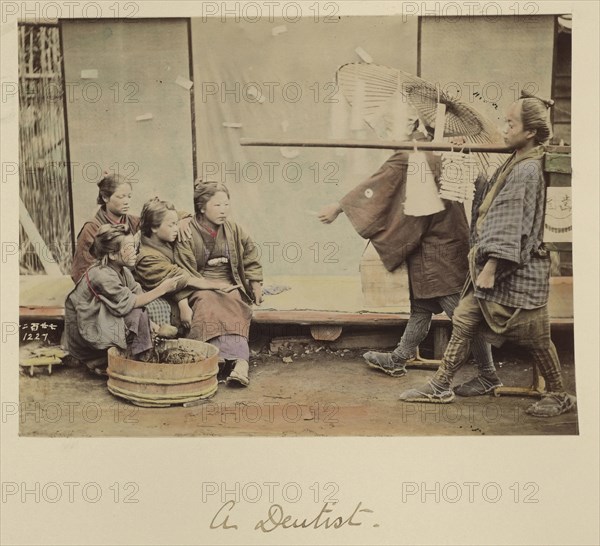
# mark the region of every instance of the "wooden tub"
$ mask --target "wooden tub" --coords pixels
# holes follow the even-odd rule
[[[108,390],[114,395],[128,400],[137,405],[145,407],[166,407],[212,397],[217,390],[218,384],[217,376],[218,370],[218,349],[207,343],[187,339],[165,340],[165,348],[181,347],[195,351],[200,355],[196,362],[184,364],[147,363],[126,358],[119,348],[111,348],[108,352]]]

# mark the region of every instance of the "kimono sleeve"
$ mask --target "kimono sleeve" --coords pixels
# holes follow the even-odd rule
[[[89,273],[89,280],[91,287],[111,314],[120,317],[124,317],[134,308],[136,299],[136,294],[124,283],[116,272],[111,267],[93,267]]]
[[[242,260],[245,276],[248,281],[263,281],[263,276],[262,267],[259,261],[259,249],[250,236],[246,234],[242,228],[238,226],[238,235],[241,245],[243,253]]]
[[[340,206],[359,235],[367,239],[386,228],[388,214],[394,199],[398,197],[399,185],[405,182],[407,169],[407,154],[399,152],[392,156],[381,166],[379,170],[344,196],[340,201]]]
[[[87,269],[95,262],[95,258],[91,253],[91,248],[96,234],[98,230],[98,226],[92,222],[87,222],[83,227],[78,235],[75,252],[73,258],[71,270],[71,277],[76,284],[79,281]]]
[[[125,276],[126,277],[127,285],[131,290],[134,294],[138,295],[144,293],[143,289],[139,283],[134,279],[132,272],[128,268],[124,268]]]
[[[489,182],[484,174],[480,173],[474,183],[475,189],[471,210],[470,234],[473,242],[476,236],[476,226],[479,210],[485,196],[489,187]]]
[[[408,155],[404,152],[397,152],[388,159],[377,172],[350,192],[340,201],[340,205],[359,235],[370,240],[387,270],[392,272],[420,248],[423,238],[430,228],[433,216],[405,216],[403,203],[405,198],[408,169]],[[439,167],[432,155],[427,157],[427,167],[436,175]]]
[[[168,295],[176,301],[187,298],[192,291],[182,289],[186,286],[190,276],[184,269],[171,262],[165,257],[157,255],[145,255],[139,257],[135,268],[135,272],[141,283],[146,290],[152,290],[160,285],[162,281],[168,278],[179,276],[183,277],[181,284],[176,291]]]

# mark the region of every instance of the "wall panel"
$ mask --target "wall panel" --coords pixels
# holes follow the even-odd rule
[[[76,232],[96,208],[97,182],[102,170],[118,171],[133,182],[134,194],[133,212],[139,214],[144,200],[155,195],[174,202],[177,206],[192,210],[193,168],[190,92],[174,82],[178,76],[189,78],[188,23],[184,19],[162,20],[85,21],[75,20],[62,22],[67,98],[67,115],[75,225]],[[152,119],[137,122],[136,117],[151,113]],[[92,73],[81,71],[97,71],[97,77]]]

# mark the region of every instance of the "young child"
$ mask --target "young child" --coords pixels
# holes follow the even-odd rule
[[[426,384],[403,392],[400,397],[401,401],[446,403],[454,398],[451,386],[454,376],[467,359],[472,341],[481,324],[492,333],[527,348],[545,381],[547,392],[541,400],[525,410],[532,416],[551,417],[570,411],[575,405],[575,398],[565,391],[556,349],[551,340],[548,310],[550,259],[542,243],[544,223],[545,183],[543,175],[544,144],[552,135],[547,110],[551,103],[532,96],[525,96],[511,105],[507,114],[504,134],[506,144],[514,149],[514,153],[496,172],[489,182],[482,180],[474,200],[471,230],[471,249],[469,255],[469,275],[459,303],[454,312],[452,335],[440,366],[435,374]]]
[[[115,346],[127,351],[134,358],[152,348],[150,320],[143,306],[173,290],[184,280],[179,277],[166,279],[152,291],[144,293],[128,268],[133,268],[137,258],[136,243],[129,227],[123,224],[99,226],[92,248],[96,261],[83,275],[65,301],[65,349],[75,358],[85,363],[90,370],[104,376],[107,362],[107,349]]]

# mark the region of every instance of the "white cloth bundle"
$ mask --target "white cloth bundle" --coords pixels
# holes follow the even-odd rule
[[[444,205],[439,195],[433,173],[427,161],[425,153],[417,151],[410,154],[407,173],[406,190],[406,199],[404,205],[404,211],[406,215],[413,216],[424,216],[434,214],[444,210]]]

